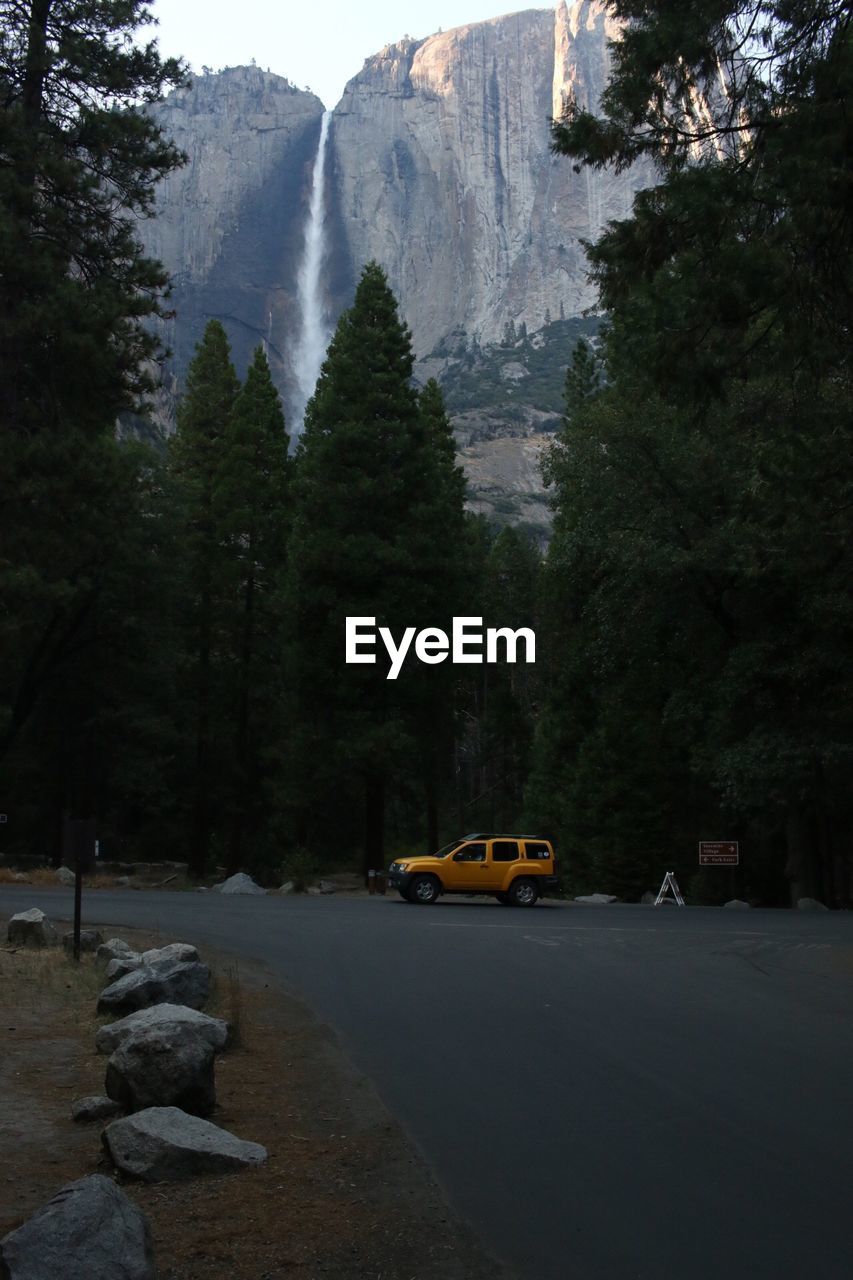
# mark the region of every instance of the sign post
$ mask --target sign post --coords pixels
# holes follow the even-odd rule
[[[80,954],[80,943],[83,873],[93,870],[95,862],[96,836],[97,825],[95,819],[73,819],[66,814],[63,825],[63,863],[75,870],[73,949],[74,960],[79,962]]]
[[[739,843],[735,841],[714,842],[704,841],[699,843],[699,866],[739,866]]]

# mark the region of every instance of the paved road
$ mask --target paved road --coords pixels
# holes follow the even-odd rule
[[[853,1186],[853,915],[542,905],[530,911],[508,911],[490,902],[455,900],[422,909],[394,899],[227,898],[187,894],[99,892],[88,896],[90,922],[157,926],[171,937],[213,944],[264,962],[338,1031],[352,1058],[374,1081],[424,1153],[457,1209],[471,1221],[489,1247],[530,1280],[851,1280],[853,1266],[850,1197]],[[40,905],[57,916],[72,904],[69,890],[0,889],[0,911]]]

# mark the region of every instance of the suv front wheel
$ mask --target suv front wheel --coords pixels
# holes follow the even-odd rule
[[[418,875],[413,880],[408,891],[409,902],[425,905],[433,904],[439,895],[439,886],[434,877],[427,875]]]
[[[519,878],[513,882],[508,892],[509,901],[514,906],[533,906],[537,901],[539,896],[537,887],[534,881],[528,878]]]

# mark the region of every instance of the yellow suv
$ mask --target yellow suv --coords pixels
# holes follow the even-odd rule
[[[391,864],[388,873],[388,885],[397,889],[403,898],[412,903],[431,904],[443,893],[492,895],[504,905],[533,906],[546,890],[557,886],[556,864],[551,841],[529,836],[484,834],[470,834],[448,845],[433,855],[404,858]]]

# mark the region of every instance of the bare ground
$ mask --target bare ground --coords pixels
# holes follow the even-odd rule
[[[270,1158],[261,1169],[188,1183],[151,1186],[129,1182],[124,1187],[150,1220],[160,1280],[308,1280],[330,1276],[338,1280],[511,1280],[508,1272],[486,1255],[466,1226],[454,1216],[423,1162],[367,1082],[351,1068],[334,1038],[301,1004],[280,991],[261,967],[241,964],[239,974],[227,957],[205,954],[217,977],[212,1011],[232,1019],[239,1027],[239,1043],[217,1059],[217,1124],[268,1148]],[[7,1155],[0,1168],[0,1237],[17,1226],[67,1182],[93,1172],[111,1173],[100,1139],[101,1125],[76,1125],[70,1118],[71,1099],[82,1094],[103,1092],[105,1058],[94,1053],[95,1001],[102,984],[100,967],[85,957],[78,970],[62,952],[0,951],[0,1147]],[[119,930],[134,946],[171,940]]]

